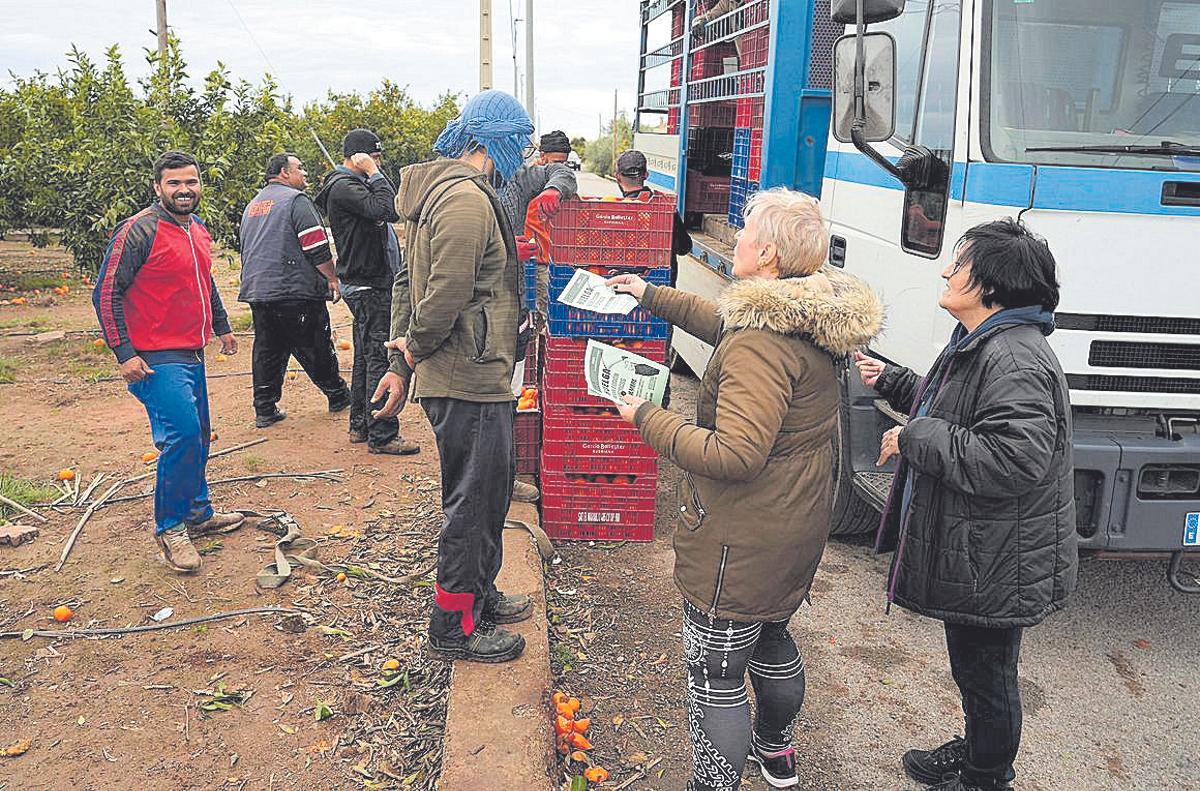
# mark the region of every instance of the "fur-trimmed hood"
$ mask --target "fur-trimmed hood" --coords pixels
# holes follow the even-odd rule
[[[884,319],[883,305],[879,297],[856,276],[826,266],[811,276],[779,279],[752,279],[735,282],[722,293],[718,302],[720,312],[727,329],[760,329],[791,336],[807,335],[819,346],[835,355],[846,355],[864,346],[881,331]]]

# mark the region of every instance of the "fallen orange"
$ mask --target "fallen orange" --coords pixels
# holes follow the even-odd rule
[[[68,622],[73,616],[73,612],[70,607],[64,605],[60,605],[53,610],[53,617],[55,621],[62,623]]]
[[[145,453],[144,452],[141,458],[144,463],[148,463],[153,461],[158,458],[158,451],[149,451]]]
[[[71,481],[77,476],[73,469],[62,469],[57,474],[57,479],[60,481]]]
[[[351,345],[349,341],[341,340],[338,344],[338,348],[341,350],[347,350],[351,349]]]
[[[608,779],[609,773],[601,767],[590,767],[585,771],[584,776],[589,782],[602,783]]]

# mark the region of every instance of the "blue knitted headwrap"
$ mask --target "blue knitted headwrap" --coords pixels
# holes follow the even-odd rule
[[[522,153],[529,144],[534,127],[526,111],[513,96],[498,90],[487,90],[472,98],[463,108],[459,117],[449,123],[436,141],[434,148],[440,155],[451,158],[460,157],[476,145],[485,147],[498,172],[506,181],[511,179],[522,164]]]

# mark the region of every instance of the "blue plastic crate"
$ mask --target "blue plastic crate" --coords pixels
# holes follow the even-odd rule
[[[668,338],[669,326],[665,321],[656,318],[640,306],[627,315],[603,314],[577,309],[557,301],[577,269],[571,266],[552,264],[550,268],[549,293],[549,330],[552,337],[597,337],[620,338],[663,339]],[[647,282],[657,285],[670,285],[670,271],[668,267],[645,270],[641,275]]]
[[[533,261],[529,261],[524,264],[525,292],[525,305],[527,309],[531,310],[535,309],[536,305],[537,264]]]
[[[730,225],[739,228],[744,227],[744,209],[751,195],[759,189],[758,183],[739,178],[732,178],[730,184],[730,194],[729,209],[727,220]]]
[[[744,180],[748,178],[751,149],[752,133],[749,128],[738,128],[734,130],[733,147],[731,162],[731,176],[735,178]]]

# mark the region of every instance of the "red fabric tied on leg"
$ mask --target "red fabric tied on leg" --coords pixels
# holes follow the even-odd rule
[[[445,611],[461,611],[463,633],[467,636],[471,635],[475,627],[473,615],[473,607],[475,598],[472,593],[452,593],[444,590],[435,582],[435,603]]]

